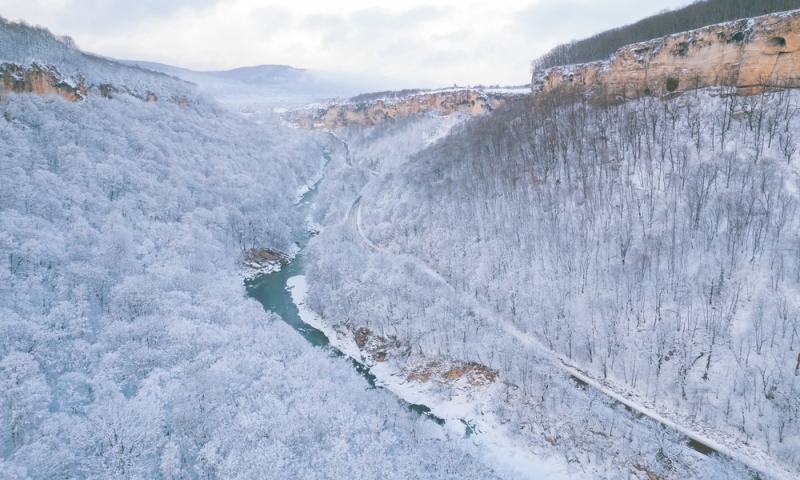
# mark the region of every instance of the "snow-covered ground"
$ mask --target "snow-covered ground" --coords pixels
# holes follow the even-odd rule
[[[424,118],[378,128],[337,132],[349,141],[352,164],[339,175],[353,183],[348,203],[332,200],[325,229],[313,244],[308,302],[332,324],[342,322],[406,341],[423,354],[480,362],[501,372],[500,377],[535,393],[527,414],[494,404],[505,420],[519,418],[525,429],[538,423],[544,429],[516,442],[541,446],[542,438],[556,439],[548,428],[571,429],[568,408],[585,400],[557,401],[547,364],[594,387],[611,410],[625,405],[646,415],[641,422],[651,439],[669,430],[671,450],[686,472],[699,477],[714,461],[680,446],[689,437],[737,460],[724,469],[731,478],[748,475],[741,463],[772,478],[794,478],[784,462],[797,457],[790,445],[797,442],[791,405],[796,405],[796,302],[778,292],[770,308],[753,300],[752,295],[774,295],[761,288],[780,284],[780,292],[795,291],[796,279],[775,277],[786,252],[795,250],[784,228],[798,228],[792,207],[775,217],[790,222],[769,234],[777,244],[756,240],[755,247],[783,245],[777,250],[746,257],[751,263],[746,273],[730,270],[731,254],[693,254],[682,260],[680,282],[704,282],[715,287],[682,286],[676,296],[679,307],[661,308],[663,331],[652,326],[657,304],[647,304],[635,286],[655,282],[661,289],[668,272],[637,281],[631,276],[664,251],[664,219],[676,215],[683,255],[698,246],[696,217],[686,226],[684,215],[701,192],[702,203],[699,228],[715,225],[709,215],[764,190],[793,206],[797,174],[793,156],[786,157],[779,144],[792,147],[793,96],[778,93],[761,97],[731,97],[710,89],[667,102],[651,99],[607,109],[565,108],[540,119],[520,102],[519,110],[474,120],[438,137]],[[670,474],[646,438],[614,443],[610,431],[619,434],[614,415],[597,410],[601,432],[566,456],[590,468],[608,461],[604,475],[649,465]],[[694,326],[712,325],[722,314],[722,302],[738,302],[735,316],[731,312],[730,335],[685,328],[688,315]],[[608,450],[640,449],[622,462],[582,455],[609,440]],[[768,188],[745,188],[746,195],[731,196],[721,177],[733,184],[763,178]],[[668,149],[680,144],[684,184],[670,172]],[[746,118],[760,114],[764,123],[779,126],[768,149],[766,129],[758,130]],[[724,228],[704,237],[718,243],[729,235],[725,221],[737,225],[730,206],[729,215],[715,224]],[[712,386],[725,384],[725,374],[751,378],[749,382],[734,382],[723,399]],[[623,217],[596,195],[612,191]],[[636,309],[609,307],[627,297],[643,303]],[[763,349],[774,338],[775,361],[751,342],[757,337]],[[662,236],[660,251],[648,248],[655,232]],[[591,272],[602,280],[586,282],[575,271]],[[738,408],[734,417],[725,412],[726,397]],[[679,208],[668,208],[665,198],[674,195]],[[765,324],[767,307],[780,314]],[[624,242],[627,228],[631,230],[631,248]],[[566,439],[583,437],[583,432],[572,431]],[[576,264],[592,248],[599,252]],[[772,420],[755,414],[771,410]],[[514,132],[513,141],[498,132]],[[578,245],[591,227],[595,232]],[[727,121],[725,111],[737,113]]]
[[[409,381],[403,372],[396,369],[388,362],[375,362],[368,366],[379,384],[409,403],[427,406],[435,416],[445,420],[444,427],[454,435],[467,436],[485,453],[484,461],[498,473],[537,480],[583,478],[578,472],[571,472],[565,460],[544,451],[535,451],[515,442],[507,435],[506,426],[502,425],[492,413],[481,409],[496,392],[496,384],[477,388],[462,381],[450,386],[445,396],[435,382]],[[303,321],[324,333],[335,347],[351,358],[363,364],[366,360],[351,335],[342,334],[330,326],[308,307],[305,302],[308,286],[304,274],[290,278],[287,282],[287,287]]]
[[[75,103],[56,96],[2,94],[0,110],[0,253],[5,262],[0,276],[0,479],[96,478],[452,478],[482,480],[496,475],[430,422],[411,413],[388,392],[370,389],[348,362],[311,346],[287,325],[247,296],[236,265],[247,251],[296,253],[305,236],[305,210],[296,204],[300,195],[319,178],[326,142],[323,138],[229,111],[185,81],[82,53],[70,42],[42,29],[0,21],[0,60],[58,70],[67,81],[99,82],[170,97],[193,94],[191,102],[147,102],[129,95],[91,96]]]

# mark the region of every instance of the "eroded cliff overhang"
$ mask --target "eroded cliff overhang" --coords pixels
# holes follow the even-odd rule
[[[425,114],[429,112],[445,116],[466,110],[473,116],[491,112],[505,101],[506,94],[492,93],[470,89],[454,89],[449,90],[417,94],[395,99],[380,99],[368,102],[349,102],[316,108],[308,108],[287,113],[284,117],[288,122],[304,128],[335,129],[350,125],[373,126],[415,115]]]
[[[107,84],[92,85],[87,83],[82,76],[70,77],[62,75],[57,67],[41,65],[35,63],[25,66],[7,62],[0,64],[0,95],[12,93],[17,94],[56,95],[73,102],[82,100],[91,95],[99,95],[105,98],[110,98],[118,94],[124,94],[136,97],[149,102],[158,100],[156,94],[148,91],[136,92],[128,88]],[[181,105],[186,105],[190,102],[186,96],[174,96],[168,100]]]
[[[742,94],[758,93],[770,88],[800,87],[800,10],[719,24],[624,47],[619,50],[607,61],[558,67],[533,72],[532,93],[545,93],[558,89],[573,91],[591,91],[631,99],[643,96],[661,96],[698,88],[726,86],[735,88]]]

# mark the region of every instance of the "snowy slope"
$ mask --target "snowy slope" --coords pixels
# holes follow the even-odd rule
[[[800,341],[800,264],[798,253],[797,91],[785,91],[743,98],[713,88],[666,101],[648,99],[604,108],[581,103],[533,108],[525,101],[511,102],[491,115],[466,122],[420,152],[408,145],[428,145],[424,130],[393,125],[335,132],[348,141],[352,167],[340,173],[353,187],[351,202],[359,198],[356,215],[347,215],[340,201],[316,217],[326,228],[310,245],[307,305],[339,331],[350,332],[363,328],[401,343],[385,362],[406,379],[416,378],[414,356],[433,363],[476,362],[497,370],[502,394],[474,407],[519,427],[517,441],[564,455],[573,463],[604,476],[623,478],[630,469],[645,467],[667,478],[706,478],[706,468],[727,472],[710,478],[749,478],[741,463],[777,478],[796,478],[800,462],[800,364],[797,352]],[[694,433],[741,462],[702,462],[675,430]],[[665,429],[630,417],[612,398],[620,399],[678,429]],[[564,372],[570,369],[613,395],[579,390]],[[446,399],[452,391],[446,382],[438,387]]]
[[[158,97],[170,98],[179,97],[192,98],[198,95],[196,88],[184,81],[159,73],[121,64],[98,56],[86,53],[78,49],[69,37],[58,37],[45,29],[8,21],[0,17],[0,64],[11,64],[27,68],[35,64],[44,67],[55,67],[66,82],[74,86],[82,82],[87,87],[95,87],[101,85],[110,85],[119,90],[127,90],[139,97],[152,93]]]
[[[128,95],[90,96],[75,103],[54,95],[10,94],[0,98],[0,342],[0,479],[96,478],[493,478],[493,474],[442,433],[436,424],[412,414],[391,395],[373,390],[347,363],[307,344],[296,332],[246,296],[236,265],[242,251],[255,246],[286,251],[301,237],[302,221],[294,204],[298,190],[319,176],[324,145],[316,137],[270,124],[259,125],[208,102],[146,102]],[[20,65],[52,64],[65,76],[173,95],[194,90],[184,81],[88,56],[44,30],[5,23],[0,31],[3,60]]]

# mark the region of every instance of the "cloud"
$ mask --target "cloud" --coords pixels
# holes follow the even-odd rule
[[[497,20],[502,12],[486,6],[475,5],[471,8],[458,8],[427,5],[418,5],[402,10],[383,8],[366,8],[340,15],[326,14],[314,14],[304,19],[304,26],[317,32],[322,41],[321,48],[329,59],[337,59],[351,69],[373,71],[377,69],[390,76],[410,78],[414,74],[419,79],[430,79],[441,84],[464,83],[465,73],[476,78],[474,66],[480,61],[474,56],[485,45],[490,45],[492,37],[497,38]],[[516,83],[525,83],[527,74],[523,68],[516,73]]]
[[[30,12],[36,16],[46,18],[47,26],[64,30],[77,31],[90,30],[96,33],[114,34],[134,26],[148,19],[169,17],[178,12],[187,10],[200,11],[212,6],[220,0],[32,0],[28,6],[25,2],[1,0],[0,4],[5,12],[12,12],[24,19],[26,13]]]
[[[413,45],[417,41],[424,38],[426,29],[440,18],[442,9],[432,6],[421,6],[398,12],[374,8],[359,10],[346,15],[314,14],[304,19],[302,26],[308,29],[309,34],[318,34],[326,47],[346,48],[377,52],[387,47],[405,44]]]
[[[0,0],[0,10],[74,37],[82,48],[108,56],[156,61],[194,69],[214,70],[269,63],[293,65],[297,67],[382,75],[408,82],[409,86],[420,83],[459,84],[493,83],[520,84],[529,82],[529,62],[562,41],[586,37],[601,30],[631,22],[662,9],[683,4],[689,0],[531,0],[527,2],[507,0],[410,0],[394,3],[363,0],[340,0],[323,3],[313,0],[267,3],[257,0],[25,0]]]
[[[273,4],[256,7],[251,10],[251,18],[260,26],[259,31],[264,38],[272,38],[287,31],[295,27],[295,20],[291,11],[281,5]]]
[[[584,38],[608,29],[630,24],[667,8],[673,8],[686,4],[687,0],[662,0],[658,2],[642,2],[638,0],[617,0],[613,2],[601,2],[586,0],[566,0],[557,2],[544,2],[524,7],[514,16],[514,27],[532,43],[544,39],[554,39],[560,42]]]
[[[142,18],[164,16],[187,7],[191,7],[199,10],[214,4],[218,0],[134,0],[73,0],[68,3],[66,14],[73,14],[78,17],[101,19],[105,21],[128,22],[135,21]]]

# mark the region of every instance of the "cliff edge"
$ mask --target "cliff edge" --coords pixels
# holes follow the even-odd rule
[[[580,92],[594,90],[613,96],[629,99],[652,95],[659,96],[698,88],[720,86],[735,87],[740,94],[758,93],[770,88],[800,87],[800,10],[787,12],[724,23],[623,47],[609,60],[591,63],[558,67],[533,72],[532,89],[534,94],[561,89]]]
[[[303,128],[335,129],[349,125],[372,126],[427,112],[435,112],[442,115],[447,115],[466,110],[473,116],[490,112],[502,104],[509,94],[468,89],[458,89],[414,94],[401,98],[385,99],[363,102],[351,102],[316,108],[308,108],[287,112],[284,116],[284,120]]]
[[[41,95],[58,95],[70,101],[77,101],[92,95],[110,97],[116,94],[127,94],[146,101],[167,100],[183,105],[199,97],[195,86],[178,78],[136,67],[128,66],[115,61],[81,51],[70,38],[57,36],[45,28],[32,26],[22,22],[11,22],[0,16],[0,98],[10,93],[29,93]]]

